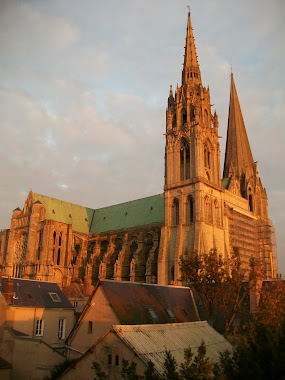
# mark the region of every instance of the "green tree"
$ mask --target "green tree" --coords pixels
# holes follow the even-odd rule
[[[123,359],[122,364],[122,369],[120,375],[123,380],[213,380],[212,372],[213,364],[206,355],[206,346],[204,342],[201,342],[196,356],[194,357],[190,347],[184,351],[184,361],[179,367],[176,360],[170,351],[166,350],[163,365],[164,370],[162,375],[159,375],[156,371],[154,365],[151,361],[148,364],[143,376],[138,375],[136,372],[136,363]],[[93,362],[93,368],[96,374],[95,380],[109,380],[109,378],[102,370],[100,364]]]
[[[51,371],[50,370],[50,375],[44,377],[44,380],[55,380],[68,368],[74,364],[76,360],[74,359],[65,359],[65,360],[55,365]]]
[[[251,288],[255,286],[257,274],[254,261],[250,261],[250,268],[243,268],[242,265],[239,252],[237,248],[235,248],[229,262],[224,261],[221,256],[217,254],[216,250],[211,250],[209,254],[199,255],[196,251],[194,253],[187,251],[184,257],[180,260],[181,279],[196,290],[203,303],[209,317],[209,322],[213,327],[215,317],[218,313],[222,313],[224,324],[224,331],[228,333],[238,312],[241,312],[244,299],[248,296]]]
[[[141,380],[142,378],[142,377],[136,374],[136,363],[133,362],[129,363],[129,361],[124,359],[122,361],[122,365],[121,376],[123,380]]]
[[[184,353],[184,363],[181,364],[180,371],[181,378],[187,380],[209,380],[213,379],[212,371],[213,369],[213,364],[206,355],[206,346],[203,340],[201,344],[198,348],[198,352],[193,361],[193,354],[190,348],[186,349]]]

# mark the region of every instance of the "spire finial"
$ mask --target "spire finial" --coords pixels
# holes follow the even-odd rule
[[[182,76],[182,84],[186,83],[188,79],[189,78],[188,82],[193,80],[200,82],[201,78],[197,55],[196,50],[195,43],[192,26],[190,12],[190,7],[188,6],[186,7],[189,9],[188,16],[187,29],[186,38],[186,42],[184,60]]]

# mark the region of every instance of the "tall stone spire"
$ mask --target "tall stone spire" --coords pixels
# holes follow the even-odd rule
[[[227,138],[224,168],[223,177],[227,178],[233,175],[240,178],[243,174],[247,177],[255,172],[255,166],[245,127],[234,81],[233,74],[231,74],[231,88],[229,110],[228,121]]]
[[[196,82],[201,83],[201,76],[197,56],[194,37],[193,32],[190,15],[190,11],[189,10],[188,17],[187,31],[186,40],[185,53],[184,58],[184,62],[182,74],[182,85],[186,83],[192,82]]]

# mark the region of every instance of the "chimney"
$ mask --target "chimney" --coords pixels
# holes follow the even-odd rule
[[[12,303],[13,285],[13,280],[12,282],[11,277],[10,275],[6,281],[5,281],[4,285],[4,289],[3,293],[4,297],[5,298],[7,303],[10,304]]]
[[[86,277],[83,285],[83,293],[85,297],[89,297],[90,293],[90,289],[91,279],[88,277]]]

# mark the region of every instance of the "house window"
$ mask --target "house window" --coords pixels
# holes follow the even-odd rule
[[[171,309],[167,308],[165,309],[170,318],[175,318],[175,317]]]
[[[88,323],[88,334],[92,334],[93,327],[93,323],[94,322],[90,321]]]
[[[119,357],[117,354],[115,357],[115,365],[118,366],[119,366]]]
[[[112,363],[112,355],[110,354],[108,354],[108,364],[111,365]]]
[[[50,296],[53,302],[61,302],[61,300],[57,293],[49,293]]]
[[[58,328],[58,339],[64,339],[65,337],[65,328],[66,320],[65,318],[61,318],[59,319]]]
[[[78,302],[76,301],[73,302],[75,309],[78,305]]]
[[[36,328],[35,335],[38,336],[43,336],[44,326],[44,321],[43,319],[39,319],[37,320],[36,321]]]
[[[157,321],[158,317],[154,310],[151,306],[147,305],[146,306],[146,307],[151,316],[155,321],[156,319]]]

